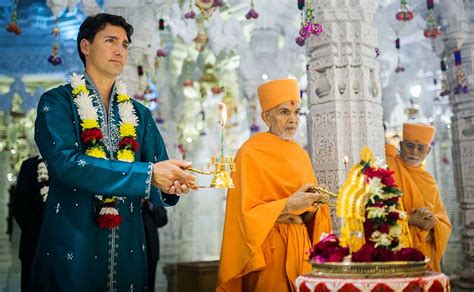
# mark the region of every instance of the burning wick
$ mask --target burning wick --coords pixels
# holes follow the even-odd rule
[[[345,170],[345,175],[347,179],[348,171],[348,167],[349,159],[347,155],[345,155],[343,159],[344,166]]]
[[[220,102],[218,106],[218,107],[221,112],[220,124],[221,126],[221,135],[220,139],[221,145],[221,157],[225,156],[224,155],[224,127],[226,123],[227,119],[227,111],[226,106],[224,103]]]

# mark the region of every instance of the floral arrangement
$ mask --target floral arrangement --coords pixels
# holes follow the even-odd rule
[[[70,78],[70,82],[73,89],[74,102],[77,107],[78,113],[81,120],[81,141],[86,147],[85,154],[92,157],[104,159],[108,159],[106,152],[100,142],[104,137],[99,125],[98,114],[98,110],[93,104],[93,100],[86,86],[84,75],[73,73]],[[133,162],[135,159],[135,153],[138,148],[136,129],[138,125],[138,119],[131,98],[128,96],[126,86],[122,81],[116,81],[116,88],[120,122],[119,127],[119,132],[120,140],[118,146],[117,159],[121,161]],[[114,196],[105,196],[97,195],[96,198],[101,202],[98,211],[97,222],[100,228],[113,228],[118,226],[122,219],[116,207],[119,198]]]
[[[40,156],[37,170],[37,180],[39,184],[40,188],[40,194],[42,198],[42,199],[44,203],[47,199],[49,192],[49,176],[47,168],[45,163],[43,159]]]
[[[382,160],[374,160],[370,149],[364,148],[361,152],[361,161],[353,167],[348,177],[349,182],[344,184],[342,188],[353,190],[351,182],[352,178],[363,183],[357,187],[363,192],[363,197],[357,200],[365,203],[361,204],[361,210],[350,208],[339,208],[341,203],[347,200],[341,197],[338,200],[338,209],[351,211],[351,216],[342,216],[346,219],[351,218],[356,218],[360,215],[363,231],[363,237],[351,243],[351,239],[343,236],[344,240],[340,242],[336,235],[332,234],[321,240],[310,253],[310,259],[317,262],[341,262],[349,253],[349,248],[358,250],[352,250],[351,262],[420,261],[426,259],[422,253],[412,248],[404,248],[409,241],[409,233],[406,221],[407,213],[401,210],[401,204],[400,200],[402,193],[395,184],[394,174]],[[358,228],[358,223],[352,222],[346,222],[342,230],[351,234],[358,230],[351,228]],[[359,203],[351,200],[353,193],[348,194],[343,190],[340,194],[348,196],[347,202],[351,205]],[[351,230],[347,231],[348,225]]]

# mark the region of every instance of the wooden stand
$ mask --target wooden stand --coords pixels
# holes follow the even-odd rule
[[[164,265],[163,271],[167,278],[168,283],[167,292],[182,292],[186,291],[207,292],[214,292],[216,289],[219,261],[202,261],[200,262],[187,262]]]

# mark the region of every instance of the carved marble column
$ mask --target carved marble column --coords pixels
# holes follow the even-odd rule
[[[372,148],[376,157],[384,157],[384,137],[382,121],[381,88],[379,74],[379,65],[375,58],[375,49],[378,45],[377,32],[373,24],[373,17],[377,6],[375,0],[336,1],[328,0],[319,0],[316,8],[316,19],[323,24],[324,33],[318,37],[312,37],[307,44],[307,54],[310,58],[308,69],[308,94],[309,98],[308,133],[308,148],[319,183],[333,191],[337,191],[344,180],[351,165],[359,160],[359,151],[363,146],[368,145]],[[343,160],[346,155],[350,159],[346,168]]]
[[[452,107],[452,149],[454,173],[456,190],[460,206],[460,213],[462,224],[462,250],[464,254],[463,270],[460,272],[461,280],[454,283],[457,288],[463,291],[473,291],[474,287],[474,16],[472,12],[474,2],[457,0],[443,3],[445,13],[443,17],[446,21],[445,51],[448,68],[448,80],[451,88],[450,103]],[[453,53],[457,48],[461,49],[463,63],[461,68],[466,77],[465,84],[469,86],[470,92],[466,94],[454,95],[454,88],[456,84],[456,69],[454,65]],[[464,15],[463,11],[471,11],[470,15]]]

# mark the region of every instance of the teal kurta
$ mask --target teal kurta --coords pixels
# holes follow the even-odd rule
[[[40,99],[35,129],[35,139],[42,156],[47,164],[50,175],[50,186],[39,243],[36,253],[31,282],[33,291],[146,291],[146,251],[144,231],[141,213],[141,199],[149,196],[154,204],[167,206],[177,204],[178,196],[162,193],[151,184],[152,163],[168,159],[164,143],[149,110],[138,102],[132,101],[139,121],[136,129],[139,148],[135,155],[135,162],[131,163],[116,160],[119,140],[119,118],[115,89],[113,90],[109,108],[106,110],[99,95],[89,80],[87,86],[91,93],[94,105],[98,108],[99,122],[104,138],[100,141],[110,160],[90,157],[84,154],[85,148],[80,139],[80,120],[73,100],[71,85],[60,86],[45,93]],[[112,195],[121,197],[116,207],[123,219],[119,227],[112,229],[101,229],[95,221],[95,195]]]

